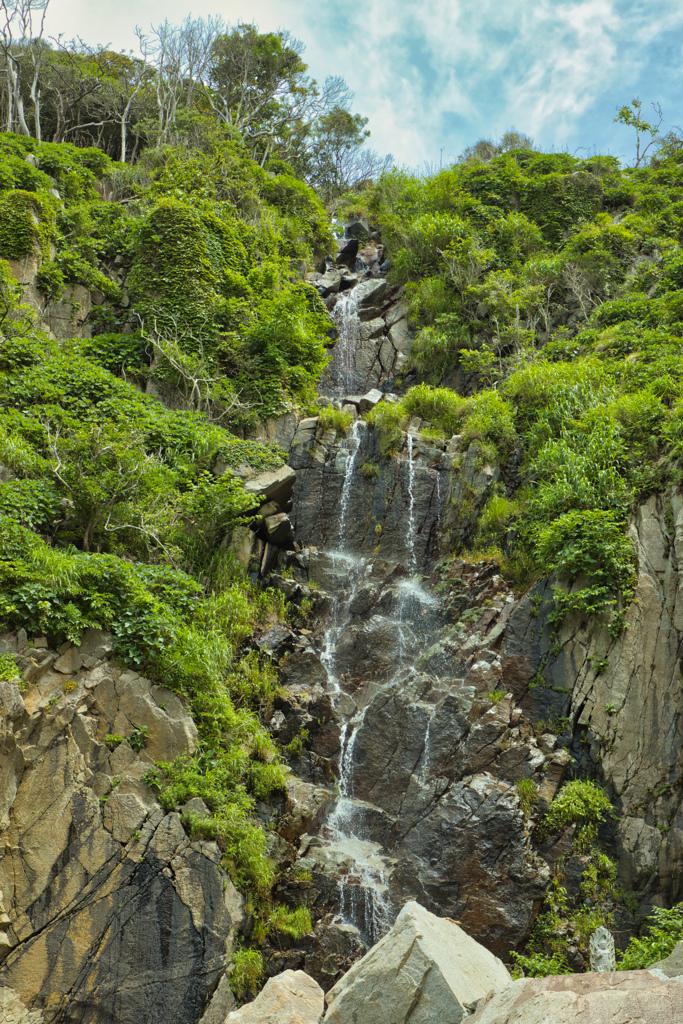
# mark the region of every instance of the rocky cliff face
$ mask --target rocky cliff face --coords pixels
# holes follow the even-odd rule
[[[17,653],[26,686],[23,694],[13,683],[0,683],[2,803],[1,814],[0,887],[4,904],[0,980],[47,1022],[196,1022],[227,964],[236,932],[244,917],[241,899],[220,868],[220,851],[213,842],[189,842],[178,813],[165,814],[143,778],[155,761],[195,749],[196,727],[174,694],[110,663],[111,637],[89,630],[80,646],[50,652],[40,637],[30,642],[24,633],[2,638],[3,650]],[[104,741],[111,733],[127,739]]]
[[[682,897],[683,843],[683,740],[681,718],[683,687],[681,664],[683,633],[680,566],[682,553],[683,501],[677,488],[672,493],[651,497],[635,514],[629,529],[637,551],[639,568],[635,599],[626,612],[626,628],[618,638],[612,638],[605,625],[568,620],[558,638],[560,653],[553,654],[545,613],[548,608],[548,585],[540,584],[519,603],[511,617],[503,658],[503,682],[522,696],[522,706],[530,717],[568,716],[572,729],[571,750],[581,769],[603,780],[621,815],[615,830],[621,877],[626,885],[640,894],[646,909],[652,901],[677,902]],[[534,603],[540,614],[533,618]],[[530,687],[533,679],[543,685]]]

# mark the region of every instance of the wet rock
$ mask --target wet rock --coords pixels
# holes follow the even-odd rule
[[[316,687],[326,687],[328,680],[328,673],[320,659],[311,648],[296,651],[279,664],[285,683],[289,687],[312,690]]]
[[[310,948],[306,954],[304,965],[306,972],[318,982],[326,993],[367,950],[356,927],[334,921],[321,921],[310,941]]]
[[[390,932],[336,984],[327,996],[326,1024],[403,1024],[436,1021],[459,1023],[469,1008],[493,989],[509,985],[510,976],[501,962],[462,930],[455,922],[435,917],[416,902],[409,902],[403,908]]]
[[[324,992],[315,981],[302,971],[285,970],[282,974],[270,979],[254,1001],[230,1013],[226,1019],[225,1024],[320,1024],[324,1010]]]
[[[534,857],[525,834],[525,825],[515,788],[485,772],[459,782],[434,797],[434,788],[414,779],[401,811],[402,836],[391,849],[391,855],[398,858],[394,884],[402,895],[418,894],[428,906],[460,921],[469,932],[483,941],[498,955],[507,956],[511,947],[519,946],[529,933],[538,901],[543,896],[550,877],[546,865]]]
[[[662,981],[645,971],[606,972],[519,979],[495,994],[485,1002],[469,1020],[473,1024],[514,1024],[523,1019],[524,1024],[546,1024],[549,1020],[555,1024],[613,1024],[615,1020],[641,1022],[645,1024],[676,1024],[680,1016],[680,1008],[683,1004],[683,988],[679,981]]]
[[[302,781],[292,776],[287,782],[287,806],[281,829],[281,834],[285,839],[292,840],[299,837],[305,832],[313,832],[320,823],[326,809],[334,799],[334,794],[329,791]]]

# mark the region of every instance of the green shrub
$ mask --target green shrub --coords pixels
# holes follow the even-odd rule
[[[643,970],[668,956],[673,950],[676,944],[683,939],[683,903],[679,903],[669,910],[653,906],[648,934],[642,937],[632,937],[626,949],[618,954],[617,970]]]
[[[526,956],[511,950],[510,954],[515,963],[512,973],[513,980],[524,977],[546,977],[556,975],[565,975],[573,973],[562,953],[556,952],[552,954],[536,953]]]
[[[547,813],[538,827],[538,834],[542,837],[554,835],[575,823],[583,827],[599,824],[609,816],[615,817],[610,801],[602,789],[590,780],[575,780],[564,785],[554,799]]]
[[[593,509],[564,513],[546,527],[539,529],[536,542],[537,557],[546,572],[557,572],[569,588],[578,577],[585,577],[586,583],[582,588],[571,592],[556,587],[554,594],[555,608],[550,620],[561,621],[570,611],[579,611],[585,614],[596,614],[615,604],[620,595],[627,604],[632,599],[636,575],[636,557],[631,540],[624,532],[624,519],[612,512]]]
[[[240,1003],[245,1001],[250,996],[255,996],[266,972],[262,955],[259,951],[253,948],[239,948],[234,951],[232,958],[232,966],[228,975],[229,984],[236,998]]]
[[[318,417],[318,430],[323,433],[329,430],[334,430],[337,435],[344,435],[353,421],[353,417],[350,413],[339,410],[330,405],[320,409]]]
[[[525,815],[529,814],[538,803],[539,799],[538,790],[535,782],[531,779],[521,779],[516,782],[515,786],[521,807]]]

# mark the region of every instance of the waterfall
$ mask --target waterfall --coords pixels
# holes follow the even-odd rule
[[[415,572],[416,566],[415,544],[416,536],[415,513],[414,484],[413,443],[413,437],[410,431],[407,435],[408,461],[408,493],[409,501],[407,546],[408,544],[409,560],[408,569],[412,576]]]
[[[418,580],[418,500],[421,496],[416,476],[415,439],[409,432],[406,453],[399,459],[400,483],[397,492],[405,507],[405,531],[403,562],[407,576],[400,578],[400,573],[382,590],[388,563],[360,555],[354,548],[357,526],[354,516],[354,501],[365,487],[356,478],[366,425],[355,419],[335,457],[331,487],[338,498],[336,528],[330,531],[332,542],[322,557],[327,560],[331,598],[328,622],[317,652],[327,674],[327,688],[341,721],[340,750],[337,774],[337,797],[319,831],[320,848],[306,847],[303,870],[321,871],[333,877],[337,887],[336,906],[342,921],[356,926],[368,946],[379,940],[392,924],[395,914],[390,892],[394,865],[378,839],[378,823],[385,820],[383,811],[356,796],[367,780],[358,773],[359,750],[367,747],[366,714],[373,691],[408,678],[412,670],[411,659],[418,645],[426,642],[425,624],[439,604]],[[338,296],[334,311],[339,338],[321,390],[329,396],[344,397],[354,388],[355,354],[360,338],[360,320],[353,290]],[[388,646],[377,654],[385,659],[385,674],[379,682],[373,665],[369,670],[367,680],[353,669],[355,645],[363,643],[363,631],[370,620],[387,632]],[[367,610],[375,604],[381,591],[383,602],[369,618]],[[429,735],[425,739],[424,759],[429,760]]]
[[[338,338],[333,350],[332,361],[325,374],[321,383],[321,392],[338,397],[351,393],[354,389],[355,355],[360,337],[360,322],[357,302],[353,289],[339,294],[333,312],[333,317],[337,328]]]
[[[339,539],[340,550],[344,550],[346,539],[346,522],[349,505],[349,499],[355,464],[361,442],[360,433],[360,420],[355,420],[351,426],[350,443],[345,461],[344,478],[340,502]]]

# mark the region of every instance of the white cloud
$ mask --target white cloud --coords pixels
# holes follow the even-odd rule
[[[370,117],[371,145],[383,152],[392,151],[400,161],[415,164],[438,159],[441,146],[448,160],[481,135],[500,134],[512,125],[534,136],[542,144],[562,147],[569,138],[610,130],[614,107],[641,90],[644,100],[660,99],[672,87],[659,70],[661,49],[670,46],[668,60],[678,80],[679,43],[672,43],[683,24],[683,6],[676,0],[509,0],[433,0],[428,6],[418,0],[347,0],[345,5],[308,0],[252,0],[248,6],[243,0],[194,0],[191,13],[196,16],[220,12],[228,22],[256,21],[264,32],[286,27],[306,44],[306,58],[316,78],[342,74],[356,94],[355,108]],[[117,0],[53,0],[50,29],[127,48],[134,45],[133,25],[165,20],[180,21],[187,15],[187,0]]]

